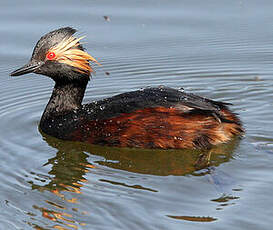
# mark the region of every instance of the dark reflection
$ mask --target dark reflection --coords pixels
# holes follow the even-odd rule
[[[128,185],[124,183],[117,182],[103,179],[100,179],[100,181],[108,183],[115,185],[123,186],[129,188],[138,189],[145,190],[153,192],[158,192],[158,191],[153,189],[142,187],[144,186],[138,185]]]
[[[210,150],[205,151],[197,150],[158,150],[119,148],[97,146],[79,143],[63,141],[43,134],[44,140],[52,147],[57,149],[57,154],[43,165],[51,167],[47,175],[38,175],[33,173],[35,180],[30,181],[32,188],[41,191],[49,191],[72,205],[72,212],[83,212],[76,207],[78,196],[81,192],[82,187],[86,181],[85,175],[96,167],[104,166],[120,170],[141,174],[145,174],[161,176],[173,175],[180,176],[191,174],[197,176],[208,175],[213,174],[214,168],[220,164],[229,161],[237,144],[236,140],[228,144],[218,146]],[[33,208],[40,211],[43,217],[55,223],[53,228],[67,229],[66,227],[77,228],[78,224],[85,225],[85,223],[75,222],[71,212],[68,211],[64,204],[60,204],[56,201],[45,200],[46,206],[42,207],[34,204]],[[104,179],[100,179],[101,182],[108,183],[129,188],[144,190],[155,193],[159,191],[150,188],[146,188],[138,184],[128,185],[119,181],[113,181]],[[198,218],[191,221],[214,221],[214,219],[202,218]],[[185,216],[168,216],[172,218],[188,220]],[[92,155],[96,160],[92,161]]]
[[[235,204],[234,200],[236,200],[240,198],[241,197],[228,195],[224,195],[216,199],[212,199],[211,201],[216,202],[219,204],[217,208],[215,209],[218,210],[222,210],[224,207],[232,205],[236,205]]]
[[[173,175],[185,175],[189,174],[198,175],[198,170],[218,165],[229,161],[236,146],[238,141],[235,140],[227,144],[220,145],[209,150],[173,150],[121,148],[98,146],[81,143],[62,141],[50,136],[43,134],[44,140],[51,146],[59,150],[55,158],[49,159],[48,164],[52,164],[52,169],[49,173],[56,175],[55,180],[52,185],[56,182],[56,178],[63,180],[67,180],[68,179],[67,175],[62,175],[64,168],[70,168],[68,175],[72,175],[69,178],[71,184],[74,178],[73,184],[77,180],[84,179],[84,175],[87,167],[93,167],[92,163],[117,169],[136,173],[162,176]],[[88,154],[99,156],[103,158],[103,159],[93,161],[91,164],[87,161]],[[207,170],[200,174],[203,175],[210,172]],[[62,172],[59,177],[57,172]]]
[[[42,206],[37,205],[33,205],[33,208],[41,212],[42,216],[54,224],[48,227],[51,229],[77,229],[81,226],[85,226],[87,223],[76,221],[72,214],[78,212],[82,215],[86,215],[85,211],[78,210],[77,205],[78,199],[77,195],[82,193],[81,189],[83,185],[87,180],[85,178],[86,173],[90,171],[94,166],[88,162],[89,155],[75,148],[71,145],[68,145],[64,148],[58,148],[59,144],[58,145],[59,140],[55,139],[54,144],[52,142],[52,147],[59,149],[55,157],[49,159],[43,166],[51,165],[50,171],[45,175],[37,174],[33,172],[32,174],[36,176],[34,181],[28,181],[32,185],[32,189],[36,189],[42,192],[45,191],[49,191],[61,199],[59,200],[43,200],[47,204]],[[58,203],[63,200],[67,202],[73,207],[72,212],[67,209],[66,205]],[[41,226],[37,227],[37,229],[43,229]],[[42,185],[38,183],[42,181]]]
[[[217,218],[209,217],[208,215],[208,217],[192,216],[176,216],[166,215],[169,217],[174,219],[181,220],[196,222],[212,222],[217,220]]]
[[[49,181],[48,183],[42,186],[33,184],[32,187],[33,189],[46,190],[56,193],[63,190],[72,192],[79,193],[82,186],[82,183],[86,181],[85,176],[86,172],[91,168],[95,167],[87,161],[88,156],[89,155],[83,152],[74,150],[71,147],[69,151],[64,151],[60,149],[56,154],[56,156],[48,160],[49,161],[42,166],[51,165],[51,169],[48,173],[49,176],[47,181]]]

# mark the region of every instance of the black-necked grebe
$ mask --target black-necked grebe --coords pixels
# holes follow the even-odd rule
[[[229,110],[226,103],[210,100],[202,97],[166,87],[148,88],[141,90],[120,94],[113,97],[83,105],[81,104],[92,70],[89,62],[98,62],[87,53],[79,42],[81,38],[74,38],[75,28],[66,27],[51,32],[42,37],[36,45],[29,63],[10,74],[16,76],[32,72],[50,77],[56,82],[53,92],[40,121],[40,129],[45,133],[64,140],[78,141],[110,146],[152,148],[208,148],[214,145],[227,142],[234,137],[243,133],[243,129],[239,118]]]

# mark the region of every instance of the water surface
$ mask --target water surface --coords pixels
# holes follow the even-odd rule
[[[273,76],[273,18],[271,1],[215,1],[170,1],[156,0],[131,2],[123,1],[37,1],[24,1],[0,2],[0,31],[1,35],[0,52],[0,79],[1,83],[0,120],[0,178],[2,182],[0,193],[0,229],[200,229],[272,229],[272,202],[273,120],[272,110]],[[39,120],[51,93],[53,82],[45,77],[32,74],[16,78],[9,77],[8,73],[26,63],[30,57],[34,45],[41,35],[63,26],[72,26],[78,29],[80,35],[88,35],[85,39],[87,50],[103,64],[103,68],[96,68],[97,72],[88,86],[84,102],[96,100],[149,86],[164,85],[178,89],[182,87],[187,91],[214,99],[233,103],[232,109],[241,116],[246,131],[245,138],[216,148],[211,152],[180,150],[145,150],[108,148],[61,141],[43,134],[38,131]],[[211,154],[210,168],[205,165],[207,154]],[[196,161],[205,163],[198,168]]]

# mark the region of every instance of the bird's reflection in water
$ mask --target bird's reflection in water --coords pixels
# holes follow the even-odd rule
[[[55,200],[45,200],[45,207],[41,207],[34,204],[33,208],[40,211],[43,217],[54,222],[53,229],[78,229],[78,225],[84,226],[85,222],[74,221],[73,213],[80,212],[81,215],[86,215],[86,211],[81,211],[76,207],[78,200],[77,195],[82,193],[81,188],[86,181],[85,176],[94,166],[88,162],[89,155],[74,148],[67,147],[69,148],[59,148],[56,156],[48,160],[43,166],[50,166],[51,168],[47,175],[35,175],[46,178],[46,183],[43,185],[32,183],[32,189],[36,189],[43,192],[48,191],[56,195],[59,199],[69,203],[72,210],[67,210],[66,206]],[[44,229],[39,226],[37,229]],[[55,144],[60,141],[55,139],[56,140]],[[59,147],[54,145],[53,147]]]
[[[62,141],[50,136],[43,134],[45,141],[51,146],[58,150],[56,157],[49,159],[47,163],[52,165],[52,169],[48,174],[56,175],[55,179],[59,178],[62,182],[68,179],[68,182],[72,183],[72,179],[76,179],[73,183],[80,179],[83,179],[86,172],[95,165],[100,165],[135,173],[163,176],[174,175],[181,176],[189,174],[198,175],[194,172],[208,167],[217,166],[224,162],[228,162],[232,156],[232,154],[237,145],[238,141],[237,138],[227,144],[219,145],[209,150],[175,149],[164,150],[160,149],[148,149],[126,148],[121,148],[101,146],[87,144],[75,142]],[[69,177],[68,175],[63,175],[65,169],[69,169],[69,173],[73,172],[73,178]],[[90,162],[86,159],[90,156],[99,156],[99,160],[97,159]]]
[[[190,174],[196,176],[202,176],[207,174],[211,174],[211,168],[219,165],[222,163],[229,161],[237,144],[236,140],[228,144],[218,146],[208,151],[194,150],[178,150],[138,149],[120,148],[96,146],[79,143],[62,141],[52,137],[43,134],[45,141],[51,146],[58,150],[55,156],[43,165],[51,168],[48,173],[46,182],[42,185],[32,181],[32,188],[41,191],[49,191],[70,204],[77,204],[77,198],[81,192],[82,188],[87,181],[85,177],[87,173],[90,173],[97,168],[103,168],[107,167],[134,173],[162,176],[172,175],[181,176]],[[85,223],[74,222],[71,212],[66,212],[66,207],[53,201],[46,200],[47,208],[43,207],[34,206],[35,209],[41,211],[43,217],[55,222],[54,228],[63,229],[67,229],[66,227],[77,229],[79,224],[84,226]],[[129,187],[135,189],[147,190],[151,192],[157,192],[157,190],[150,188],[146,188],[140,185],[127,185],[123,182],[111,180],[107,179],[100,179],[100,182]],[[84,211],[72,208],[73,211],[84,213]],[[49,204],[53,209],[48,208]]]

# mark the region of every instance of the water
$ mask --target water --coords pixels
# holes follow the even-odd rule
[[[0,193],[0,229],[209,229],[272,229],[272,202],[273,120],[272,110],[273,72],[273,26],[272,1],[215,1],[168,1],[158,0],[130,2],[124,1],[30,1],[26,2],[16,1],[0,3],[0,31],[1,35],[0,52],[0,79],[1,83],[0,120],[0,179],[2,183]],[[103,65],[103,69],[99,68],[88,87],[84,102],[105,98],[120,93],[151,86],[165,85],[178,88],[214,99],[234,103],[232,109],[239,114],[244,123],[246,134],[243,140],[217,147],[212,153],[203,153],[205,161],[207,154],[211,154],[211,167],[195,167],[202,153],[197,151],[177,151],[141,150],[108,148],[65,142],[41,134],[37,128],[39,120],[50,95],[53,83],[49,78],[31,74],[16,78],[8,77],[9,72],[26,63],[37,40],[47,32],[63,26],[72,26],[78,29],[80,35],[87,35],[85,47]],[[103,73],[109,71],[109,76]],[[110,17],[105,21],[104,16]]]

